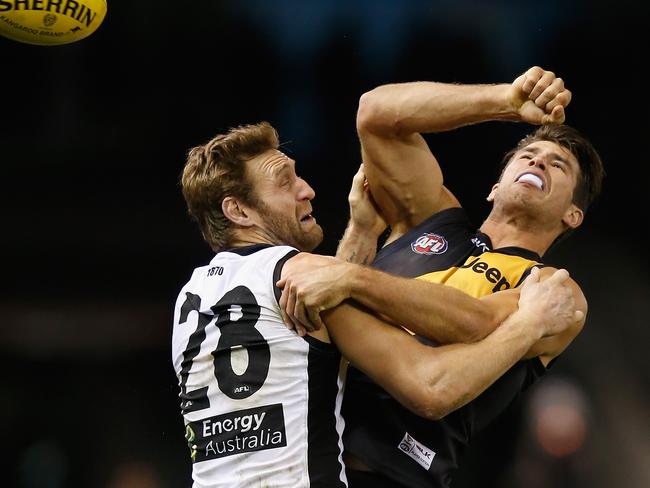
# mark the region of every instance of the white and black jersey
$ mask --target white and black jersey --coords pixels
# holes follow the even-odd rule
[[[181,404],[193,466],[193,488],[224,487],[347,487],[341,455],[343,422],[339,413],[342,384],[341,357],[335,346],[307,336],[303,338],[285,328],[277,302],[280,292],[275,286],[285,262],[298,251],[288,246],[254,245],[218,253],[207,266],[196,268],[191,279],[182,289],[176,302],[172,342],[173,364],[179,380]]]

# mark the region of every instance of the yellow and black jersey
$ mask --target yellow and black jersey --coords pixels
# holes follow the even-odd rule
[[[478,255],[469,256],[463,263],[445,270],[430,272],[416,278],[422,280],[452,286],[465,292],[472,296],[479,298],[486,295],[518,286],[529,273],[533,266],[540,266],[539,261],[528,257],[520,256],[521,252],[516,248],[506,248],[495,251],[486,251]]]
[[[439,421],[429,421],[408,411],[359,370],[350,367],[342,410],[346,425],[344,436],[345,449],[363,461],[376,472],[393,481],[397,486],[446,488],[450,486],[453,471],[458,468],[459,459],[474,434],[481,430],[500,415],[520,396],[521,392],[546,372],[539,358],[519,362],[475,400]],[[453,286],[477,297],[518,286],[525,278],[533,266],[542,264],[540,256],[531,251],[514,247],[493,250],[489,237],[474,228],[462,208],[451,208],[435,214],[400,238],[384,247],[378,254],[372,266],[390,273]],[[431,342],[421,337],[423,343]]]

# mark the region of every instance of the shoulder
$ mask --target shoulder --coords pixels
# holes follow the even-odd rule
[[[337,259],[333,257],[304,252],[300,252],[296,251],[288,255],[282,270],[282,278],[291,273],[308,271],[317,267],[324,266],[337,262]]]

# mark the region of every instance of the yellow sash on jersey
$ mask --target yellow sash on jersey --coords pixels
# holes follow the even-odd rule
[[[525,272],[531,267],[539,263],[522,257],[494,252],[486,252],[478,256],[470,256],[462,266],[434,272],[419,276],[416,279],[452,286],[465,292],[472,296],[479,298],[485,295],[511,288],[517,285]]]

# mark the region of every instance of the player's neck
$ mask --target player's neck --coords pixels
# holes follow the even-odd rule
[[[251,228],[247,229],[235,229],[229,246],[233,248],[242,247],[259,244],[268,244],[275,245],[279,244],[273,240],[270,236],[256,228]]]
[[[534,252],[543,256],[557,236],[557,231],[544,230],[542,227],[532,225],[528,222],[523,222],[515,218],[507,219],[502,219],[490,214],[480,228],[481,232],[489,236],[494,249],[506,247],[520,247]]]

